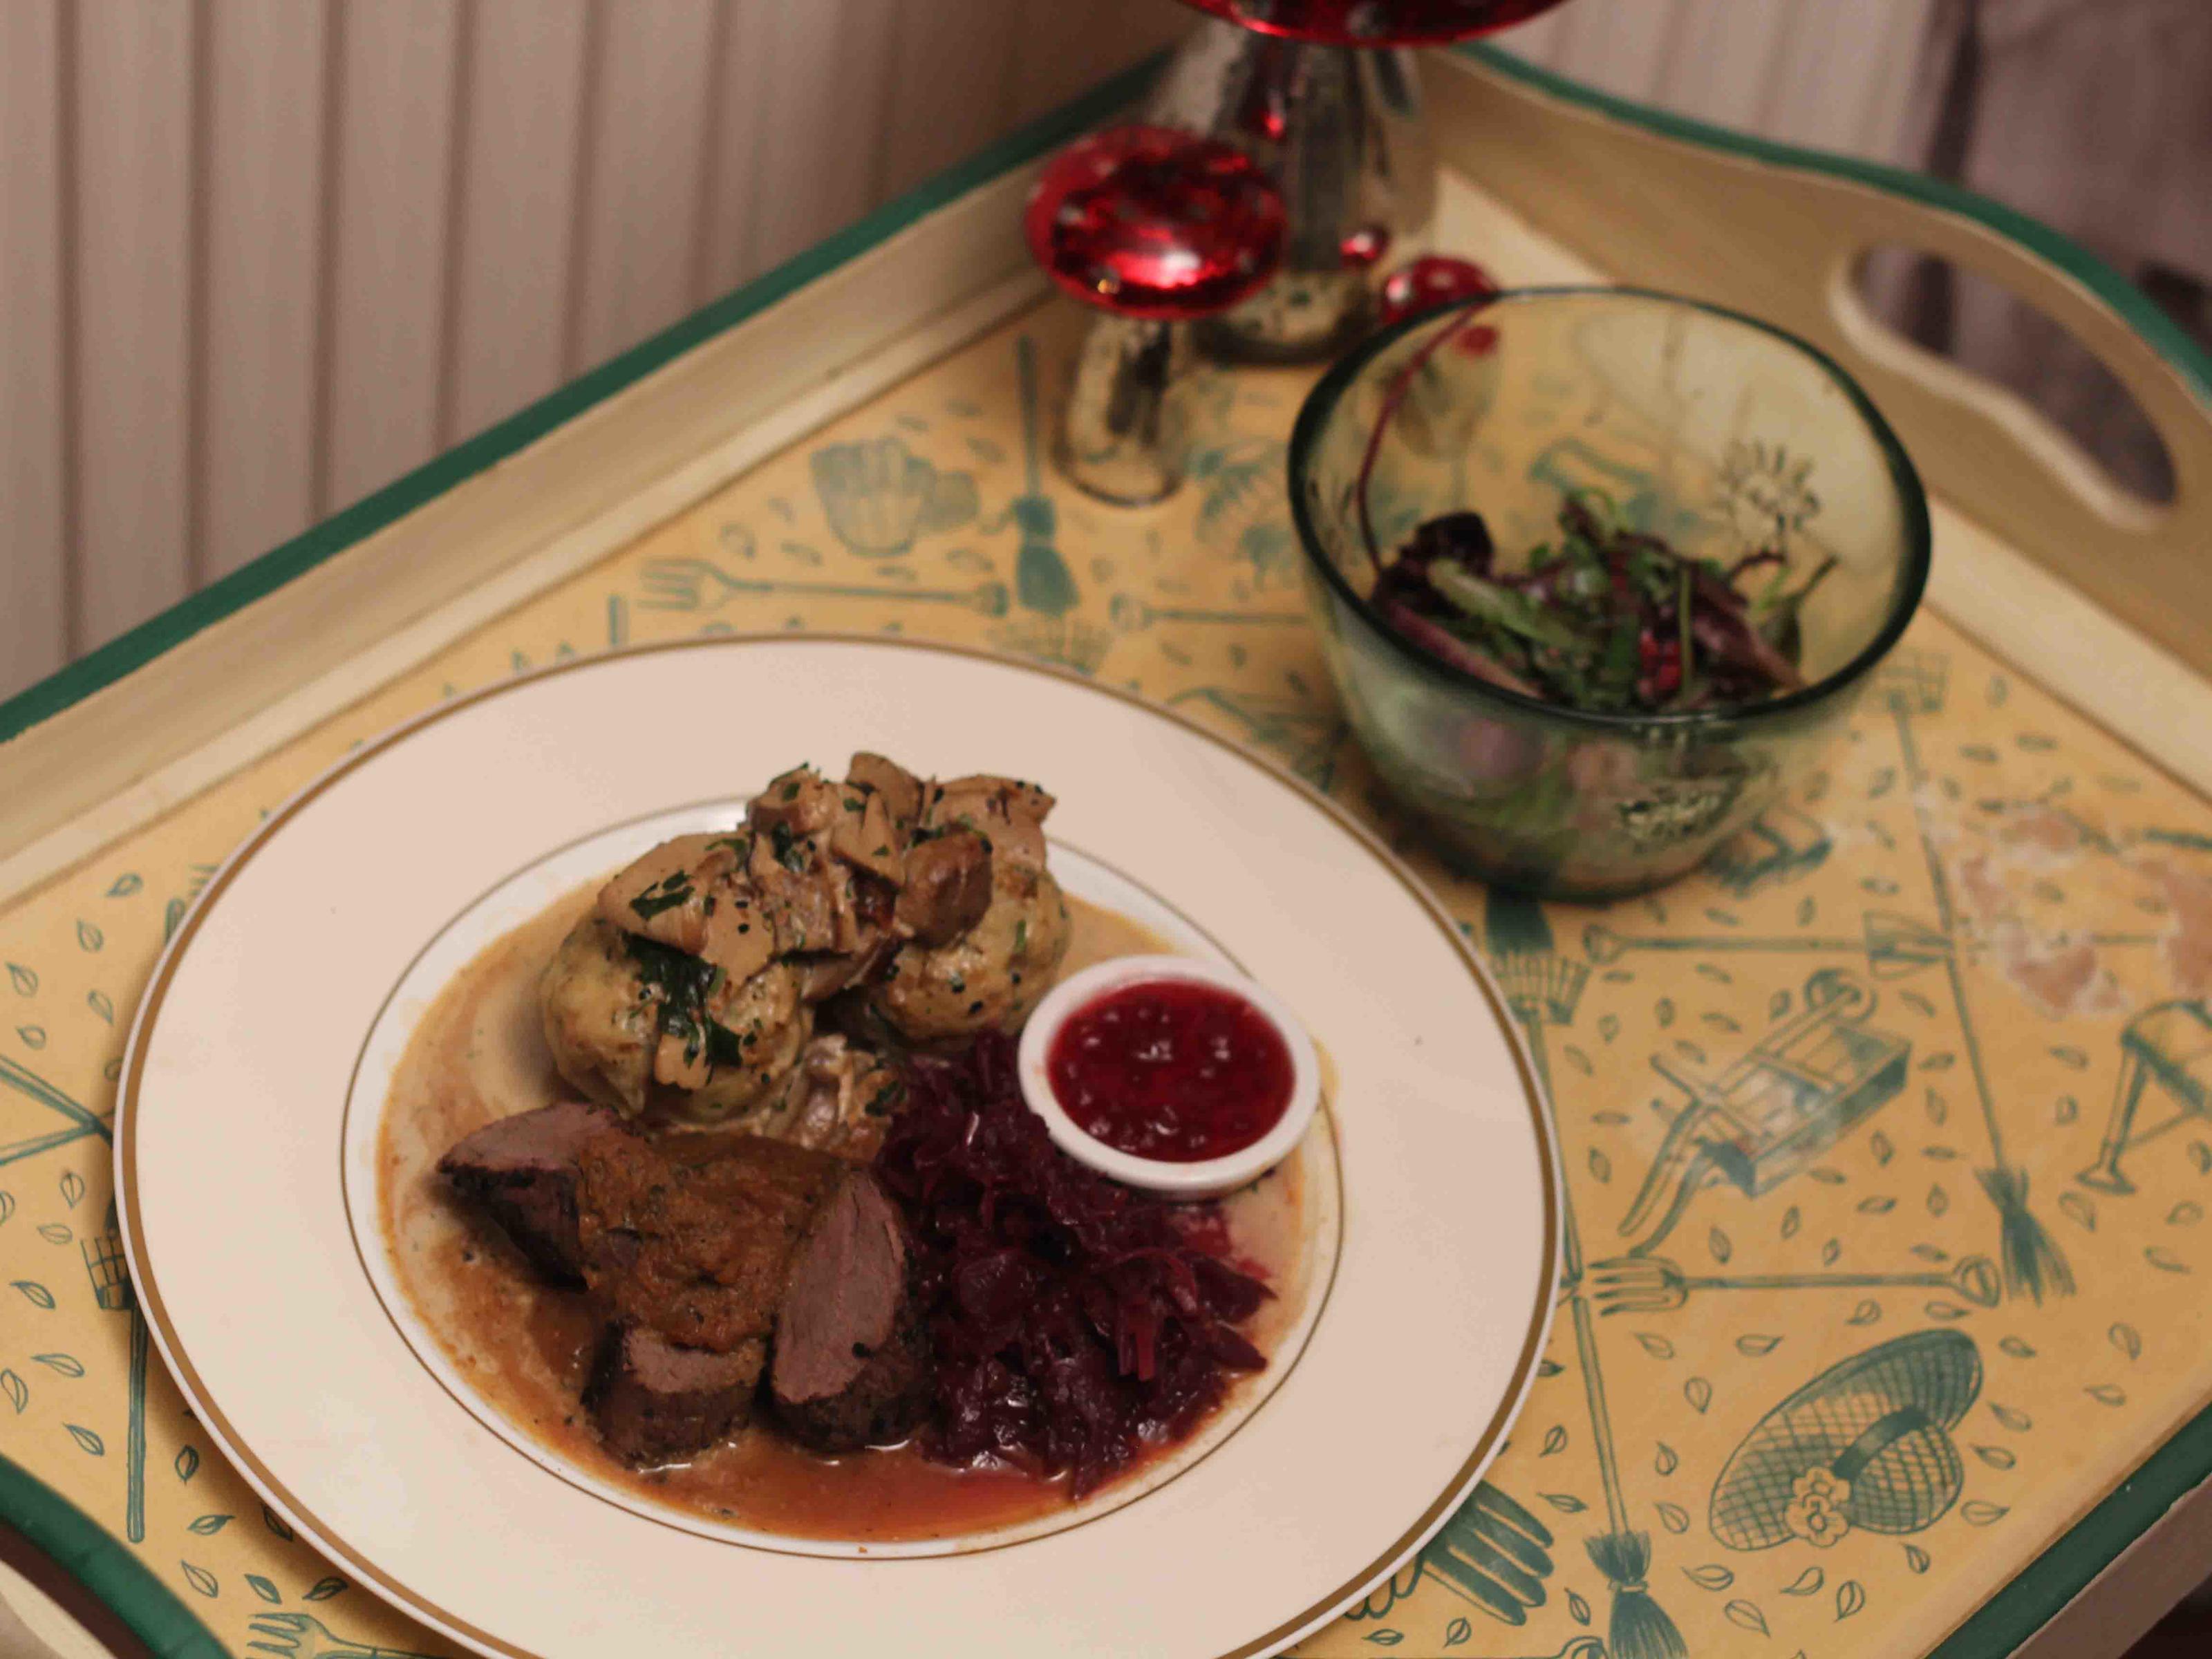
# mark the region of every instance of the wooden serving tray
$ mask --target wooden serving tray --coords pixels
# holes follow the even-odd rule
[[[1903,432],[1936,500],[1932,599],[1820,777],[1698,877],[1653,900],[1597,910],[1497,899],[1412,856],[1491,958],[1553,1092],[1576,1224],[1546,1373],[1489,1480],[1419,1557],[1301,1652],[1507,1656],[1691,1653],[2114,1654],[2200,1576],[2212,1529],[2212,1352],[2202,1289],[2212,1232],[2212,590],[2191,568],[2212,546],[2212,366],[2112,273],[2035,226],[1923,180],[1747,143],[1601,99],[1484,51],[1429,60],[1444,182],[1438,238],[1519,284],[1612,280],[1673,289],[1770,318],[1842,361]],[[1111,513],[1057,485],[1037,435],[1076,318],[1044,296],[1018,244],[1016,212],[1036,158],[1140,90],[1125,76],[0,708],[0,1513],[80,1576],[159,1653],[447,1651],[327,1571],[210,1450],[161,1376],[114,1255],[106,1133],[123,1031],[155,955],[208,873],[267,809],[356,744],[458,690],[580,652],[708,631],[886,629],[990,645],[1133,688],[1250,743],[1392,829],[1335,709],[1306,623],[1281,482],[1282,443],[1309,373],[1217,374],[1192,485],[1161,508]],[[2027,409],[1892,337],[1852,299],[1848,273],[1868,248],[1899,244],[1944,255],[2014,289],[2083,339],[2142,404],[2172,453],[2177,498],[2161,507],[2124,495]],[[1047,558],[1076,601],[1039,605],[1021,570]],[[1842,1463],[1849,1492],[1808,1478]]]

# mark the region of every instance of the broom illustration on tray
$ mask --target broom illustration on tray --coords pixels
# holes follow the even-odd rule
[[[1584,1540],[1589,1558],[1607,1581],[1612,1597],[1607,1644],[1614,1659],[1686,1659],[1688,1649],[1677,1626],[1653,1597],[1648,1583],[1652,1556],[1650,1534],[1631,1527],[1603,1381],[1593,1310],[1583,1291],[1583,1260],[1570,1184],[1562,1189],[1563,1298],[1568,1311],[1584,1387],[1609,1529]],[[1486,906],[1486,950],[1513,1013],[1524,1030],[1540,1083],[1549,1102],[1551,1080],[1544,1034],[1546,1022],[1569,1026],[1586,981],[1587,969],[1559,957],[1542,905],[1529,898],[1492,889]]]

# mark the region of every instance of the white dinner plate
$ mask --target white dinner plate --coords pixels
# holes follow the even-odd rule
[[[196,1413],[263,1497],[359,1583],[462,1644],[490,1655],[958,1653],[964,1659],[1132,1654],[1193,1659],[1273,1653],[1332,1618],[1413,1553],[1470,1489],[1501,1443],[1531,1378],[1550,1316],[1559,1210],[1552,1135],[1501,1001],[1449,918],[1364,827],[1267,763],[1158,708],[1056,672],[942,645],[817,636],[693,641],[567,664],[449,702],[352,755],[275,813],[217,874],[159,963],[130,1037],[115,1139],[126,1252],[155,1341]],[[1237,963],[1297,1011],[1329,1058],[1332,1086],[1305,1148],[1309,1263],[1300,1301],[1269,1365],[1176,1455],[1043,1522],[945,1542],[885,1547],[765,1536],[665,1507],[565,1462],[478,1398],[418,1323],[375,1231],[374,1129],[394,1061],[440,985],[504,930],[672,832],[734,820],[745,792],[803,758],[836,769],[855,748],[883,750],[925,775],[988,771],[1036,779],[1054,793],[1052,864],[1071,892],[1131,915],[1180,949]]]

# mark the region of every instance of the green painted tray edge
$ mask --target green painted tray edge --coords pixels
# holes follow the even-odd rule
[[[673,325],[1,704],[0,744],[144,665],[172,647],[507,456],[709,338],[738,324],[942,206],[1131,104],[1158,67],[1157,58],[1137,65]],[[1490,70],[1553,96],[1662,136],[1790,167],[1845,178],[1977,221],[2058,267],[2098,295],[2212,403],[2212,358],[2110,264],[2036,220],[1957,186],[1896,168],[1753,138],[1601,93],[1479,43],[1459,49]],[[2012,1652],[2046,1623],[2180,1498],[2212,1476],[2212,1407],[2183,1426],[2137,1470],[1947,1638],[1929,1659],[1979,1659]],[[206,1659],[226,1650],[177,1596],[96,1522],[3,1456],[0,1456],[0,1512],[109,1605],[161,1659]]]

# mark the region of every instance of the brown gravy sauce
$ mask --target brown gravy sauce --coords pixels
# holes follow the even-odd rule
[[[684,1464],[641,1473],[605,1453],[578,1400],[598,1326],[580,1295],[540,1285],[497,1230],[451,1202],[434,1166],[447,1146],[494,1119],[548,1104],[564,1092],[540,1033],[538,976],[559,940],[591,905],[596,883],[493,942],[453,980],[425,1013],[398,1069],[379,1133],[380,1206],[385,1241],[406,1295],[453,1365],[495,1409],[571,1465],[657,1502],[747,1528],[792,1537],[875,1542],[951,1537],[1012,1526],[1067,1507],[1066,1485],[1013,1471],[948,1469],[908,1447],[829,1458],[802,1450],[760,1425]],[[1221,1204],[1231,1255],[1265,1273],[1278,1292],[1247,1334],[1269,1353],[1303,1304],[1303,1160],[1295,1158],[1261,1182]],[[1063,974],[1104,959],[1171,949],[1133,920],[1071,897],[1073,932]]]

